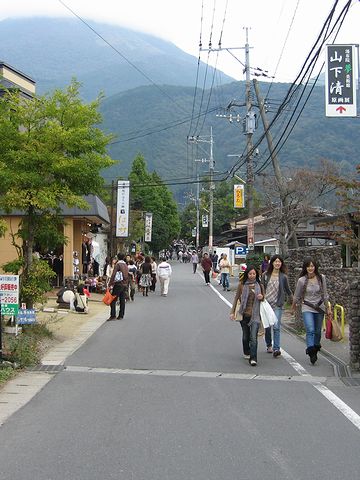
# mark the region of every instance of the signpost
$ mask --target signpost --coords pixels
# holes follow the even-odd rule
[[[326,61],[325,94],[326,100],[325,104],[327,117],[357,117],[356,87],[356,73],[357,69],[356,62],[356,45],[326,45]]]
[[[4,315],[11,316],[15,316],[18,314],[19,306],[19,275],[0,275],[0,361],[2,358],[2,318]]]

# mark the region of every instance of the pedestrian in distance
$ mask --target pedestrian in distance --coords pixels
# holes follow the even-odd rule
[[[122,253],[118,253],[117,258],[118,260],[113,269],[110,279],[109,284],[109,288],[112,294],[115,298],[110,305],[110,316],[107,321],[118,319],[123,319],[125,314],[125,303],[126,295],[128,287],[128,267],[124,261],[125,255]],[[116,309],[117,299],[119,299],[120,307],[118,316],[116,318]]]
[[[267,271],[270,261],[270,255],[266,254],[265,254],[260,268],[261,274],[262,275]]]
[[[136,288],[136,275],[137,269],[133,260],[132,259],[128,262],[129,282],[129,296],[132,302],[133,301],[134,301],[135,292]]]
[[[219,261],[219,265],[221,276],[221,283],[223,287],[224,292],[225,290],[230,291],[229,277],[231,272],[231,265],[227,257],[227,254],[223,254],[223,258]]]
[[[156,282],[157,266],[156,260],[154,256],[151,256],[151,271],[152,283],[149,290],[155,293],[156,286]]]
[[[268,353],[272,353],[275,358],[281,355],[280,343],[281,325],[282,312],[286,297],[286,295],[291,304],[293,300],[293,295],[289,285],[287,274],[287,269],[283,259],[280,255],[275,254],[271,258],[266,272],[264,272],[261,278],[261,282],[264,288],[265,298],[273,309],[277,318],[277,323],[265,329],[265,340]],[[272,333],[271,328],[273,328],[273,344],[272,341]]]
[[[255,267],[250,265],[247,268],[242,279],[239,283],[232,307],[230,314],[230,319],[234,321],[239,319],[242,329],[242,341],[244,358],[248,359],[251,366],[257,366],[258,333],[260,324],[260,303],[264,298],[264,291],[259,279],[259,274]]]
[[[161,295],[166,297],[168,293],[169,284],[172,271],[171,265],[167,262],[165,257],[162,257],[160,262],[157,268],[157,274],[159,279],[160,285]]]
[[[152,273],[151,258],[150,256],[146,256],[144,262],[140,267],[141,275],[140,279],[139,284],[142,290],[143,296],[148,296],[148,291],[152,284]]]
[[[315,259],[309,257],[304,260],[302,268],[296,287],[292,306],[293,310],[300,305],[304,325],[306,332],[306,354],[309,355],[311,363],[314,364],[317,360],[317,354],[321,348],[321,332],[323,320],[325,312],[331,315],[331,306],[328,295],[325,275],[319,273],[319,269],[318,264]]]
[[[191,260],[193,268],[193,274],[195,274],[197,269],[197,266],[199,262],[199,258],[197,252],[195,250],[192,252],[191,259]]]
[[[217,253],[215,249],[214,251],[210,258],[211,258],[213,271],[216,272],[218,271],[218,262],[219,258]]]
[[[205,284],[209,286],[210,284],[210,274],[213,264],[210,258],[209,257],[208,253],[204,253],[203,256],[201,263],[201,266],[203,270],[205,282]]]

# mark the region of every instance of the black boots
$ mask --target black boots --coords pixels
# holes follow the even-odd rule
[[[317,360],[317,352],[319,351],[321,347],[319,346],[320,348],[317,348],[318,346],[314,346],[312,347],[308,347],[306,350],[306,354],[309,355],[311,363],[314,365]]]

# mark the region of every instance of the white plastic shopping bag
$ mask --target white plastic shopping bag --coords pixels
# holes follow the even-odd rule
[[[274,311],[267,300],[265,299],[266,300],[260,302],[260,315],[263,326],[265,328],[271,327],[277,323],[277,318]]]

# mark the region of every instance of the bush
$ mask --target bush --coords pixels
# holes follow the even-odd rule
[[[23,325],[23,333],[16,337],[8,336],[5,337],[5,343],[7,354],[7,359],[11,362],[17,363],[21,367],[33,366],[40,362],[43,351],[43,347],[44,339],[50,339],[53,337],[53,333],[47,328],[46,324],[40,323],[32,325]]]
[[[15,375],[15,372],[13,368],[11,367],[7,367],[5,368],[1,368],[0,371],[0,386],[2,385],[9,380]]]
[[[263,260],[263,254],[253,253],[255,252],[251,252],[247,254],[246,258],[246,262],[247,266],[252,265],[260,272],[260,267]]]

